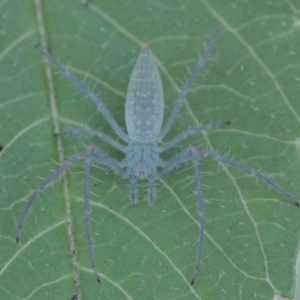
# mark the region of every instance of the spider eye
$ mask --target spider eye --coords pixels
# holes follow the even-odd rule
[[[134,175],[138,178],[140,179],[144,179],[148,177],[149,175],[149,171],[144,169],[140,169],[144,167],[142,166],[140,166],[140,168],[138,168],[134,171]]]

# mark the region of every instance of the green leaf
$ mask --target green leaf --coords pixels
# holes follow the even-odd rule
[[[147,43],[154,54],[163,80],[166,118],[189,72],[186,67],[192,68],[216,29],[221,30],[215,49],[189,94],[165,141],[191,126],[218,121],[232,121],[228,128],[217,129],[188,138],[161,156],[167,160],[189,145],[218,152],[263,173],[300,199],[299,170],[300,73],[299,68],[300,26],[299,3],[295,1],[151,1],[93,1],[89,6],[77,1],[4,1],[0,3],[1,18],[0,69],[0,144],[3,148],[0,154],[1,201],[0,212],[0,299],[71,299],[78,285],[80,299],[271,299],[278,297],[293,298],[294,268],[299,239],[300,211],[287,199],[261,182],[234,168],[220,165],[206,157],[200,163],[202,184],[205,197],[206,231],[201,269],[194,286],[189,285],[195,263],[199,230],[193,171],[189,163],[183,164],[156,185],[156,202],[151,208],[147,203],[147,182],[139,183],[139,203],[133,207],[130,202],[129,182],[102,166],[94,166],[91,190],[91,226],[96,263],[103,281],[100,286],[96,281],[90,266],[84,226],[83,191],[84,165],[81,160],[73,165],[64,180],[58,178],[43,191],[36,200],[26,221],[19,244],[15,242],[17,225],[31,192],[57,165],[60,159],[85,150],[87,144],[94,143],[117,160],[124,159],[123,154],[94,137],[65,137],[61,149],[54,135],[57,129],[88,128],[102,131],[115,138],[115,134],[91,101],[62,75],[52,68],[53,87],[49,89],[49,79],[43,59],[33,46],[47,40],[49,52],[94,90],[105,103],[117,122],[125,129],[124,106],[128,81],[142,44]]]

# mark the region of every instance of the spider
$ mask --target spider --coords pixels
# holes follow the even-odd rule
[[[190,146],[183,150],[168,161],[162,160],[159,155],[173,146],[188,136],[207,130],[228,125],[230,122],[223,122],[207,124],[183,131],[169,141],[160,146],[158,144],[168,132],[193,82],[209,57],[218,35],[217,30],[206,48],[204,55],[200,58],[178,97],[167,120],[163,126],[163,111],[164,107],[162,82],[155,62],[148,46],[144,45],[131,75],[126,99],[125,116],[128,135],[119,127],[102,101],[74,75],[42,49],[37,47],[41,54],[90,97],[115,132],[128,145],[125,146],[102,132],[92,130],[76,129],[55,134],[60,136],[75,135],[85,135],[96,136],[125,154],[126,158],[118,162],[101,149],[93,144],[89,145],[83,153],[76,153],[63,162],[61,166],[47,177],[32,193],[24,210],[18,226],[16,241],[19,241],[23,225],[35,198],[43,189],[49,183],[57,176],[72,165],[75,160],[85,160],[84,204],[85,218],[85,228],[89,255],[91,266],[97,281],[101,282],[96,266],[92,247],[89,218],[90,210],[89,198],[91,169],[92,163],[99,163],[107,166],[117,173],[121,178],[128,178],[130,182],[131,203],[136,203],[136,179],[148,179],[148,201],[151,206],[154,201],[154,181],[159,180],[180,164],[187,161],[191,161],[194,173],[200,227],[199,234],[199,241],[195,266],[190,283],[193,285],[199,271],[203,246],[205,221],[204,212],[204,199],[201,186],[199,167],[199,159],[209,156],[215,160],[235,167],[262,180],[292,201],[295,205],[299,206],[297,200],[283,188],[265,176],[245,166],[209,150],[197,150],[194,146]]]

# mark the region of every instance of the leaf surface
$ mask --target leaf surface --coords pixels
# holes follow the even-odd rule
[[[63,180],[58,178],[41,193],[35,202],[26,221],[19,244],[15,243],[16,228],[31,191],[56,168],[61,158],[83,151],[88,144],[94,143],[118,161],[125,156],[97,138],[77,136],[63,138],[61,147],[54,135],[57,129],[89,128],[102,131],[121,142],[91,101],[62,75],[52,68],[53,86],[49,88],[49,79],[43,59],[33,46],[46,40],[49,52],[99,95],[119,125],[125,130],[124,109],[127,87],[133,67],[143,44],[148,44],[154,55],[163,81],[166,119],[179,92],[194,65],[217,28],[221,30],[215,49],[189,94],[164,142],[191,126],[220,121],[232,121],[230,126],[200,134],[186,139],[161,156],[167,160],[192,143],[199,149],[210,149],[262,172],[297,197],[299,193],[299,169],[300,73],[299,69],[300,27],[299,3],[295,1],[167,1],[94,1],[87,6],[77,1],[62,1],[24,2],[3,0],[0,4],[1,17],[0,70],[0,144],[3,148],[0,154],[1,203],[0,210],[0,283],[1,299],[71,299],[76,289],[74,278],[78,281],[80,299],[273,299],[277,296],[293,299],[295,257],[299,244],[300,212],[286,198],[259,181],[238,170],[218,164],[208,158],[201,160],[200,165],[205,204],[206,230],[201,268],[194,287],[189,285],[195,262],[199,228],[193,173],[190,163],[183,164],[156,185],[156,202],[151,208],[147,203],[147,182],[139,183],[139,203],[133,207],[130,202],[129,182],[120,178],[107,168],[100,165],[94,166],[91,188],[91,227],[96,261],[103,283],[98,285],[90,267],[84,227],[83,191],[84,165],[82,161],[75,163]]]

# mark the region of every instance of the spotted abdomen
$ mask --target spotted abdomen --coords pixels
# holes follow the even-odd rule
[[[163,92],[161,79],[156,65],[148,46],[144,46],[139,56],[131,76],[128,88],[126,103],[126,115],[125,113],[126,124],[129,136],[133,141],[147,142],[156,140],[159,134],[162,125],[164,104],[163,97]]]

